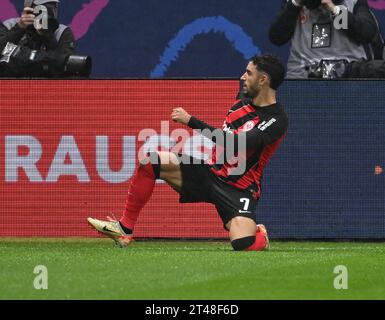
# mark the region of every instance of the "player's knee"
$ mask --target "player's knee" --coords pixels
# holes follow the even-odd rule
[[[148,152],[146,155],[139,158],[139,164],[141,167],[145,167],[150,164],[151,165],[156,179],[159,179],[160,175],[160,158],[158,152]]]
[[[230,221],[230,225],[227,225],[229,231],[229,235],[231,240],[235,239],[239,239],[256,234],[256,225],[255,223],[251,218],[238,216],[239,217],[235,217]]]
[[[139,165],[144,166],[148,164],[149,163],[153,164],[157,164],[160,165],[160,160],[158,152],[149,152],[145,155],[140,156],[138,160],[139,160]]]
[[[242,251],[247,249],[253,245],[256,240],[256,236],[247,236],[249,237],[245,237],[237,239],[232,240],[231,243],[232,246],[235,251]]]
[[[233,218],[232,218],[230,222],[230,226],[233,228],[241,228],[245,218],[243,217],[238,216]]]

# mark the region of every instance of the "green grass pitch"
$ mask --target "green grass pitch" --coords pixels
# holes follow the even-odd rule
[[[265,299],[385,299],[385,243],[334,243],[312,242],[280,242],[272,241],[270,252],[233,252],[227,242],[136,241],[129,248],[123,249],[116,248],[110,239],[0,239],[0,299],[147,299],[151,300],[168,299],[244,299],[248,300]],[[33,284],[36,276],[33,272],[36,265],[45,265],[48,270],[48,290],[35,290]],[[348,273],[348,290],[336,290],[333,285],[335,277],[334,268],[339,265],[347,266]]]

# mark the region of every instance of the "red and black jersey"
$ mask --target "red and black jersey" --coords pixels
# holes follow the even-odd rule
[[[219,139],[211,134],[217,129],[192,116],[187,126],[200,131],[203,135],[213,140],[216,144],[212,157],[207,163],[211,168],[212,172],[222,180],[229,184],[241,189],[249,189],[255,191],[258,198],[260,196],[261,188],[261,182],[263,171],[270,159],[276,151],[286,134],[288,126],[288,118],[282,107],[279,103],[262,107],[254,105],[250,99],[238,100],[228,112],[224,122],[222,130],[223,134],[223,139]],[[229,141],[232,141],[232,155],[238,158],[238,163],[234,163],[233,159],[227,158],[226,149],[230,146]],[[243,146],[238,143],[242,140],[244,142]],[[219,153],[217,148],[221,148]],[[238,168],[242,168],[241,172]],[[237,149],[241,148],[245,150]]]

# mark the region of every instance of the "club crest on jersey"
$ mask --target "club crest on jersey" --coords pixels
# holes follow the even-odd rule
[[[244,132],[246,132],[252,130],[259,121],[260,120],[256,121],[255,120],[251,120],[247,122],[243,125],[242,130]]]

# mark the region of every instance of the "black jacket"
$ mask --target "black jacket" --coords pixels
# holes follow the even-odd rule
[[[55,30],[47,32],[45,36],[39,35],[34,28],[24,29],[20,28],[17,23],[9,30],[4,24],[0,24],[0,52],[2,52],[7,43],[10,42],[20,46],[22,50],[19,58],[9,65],[0,67],[0,75],[10,77],[57,77],[63,75],[64,65],[69,56],[75,53],[75,41],[73,33],[69,27],[61,26],[64,30],[57,41],[55,35]],[[32,50],[37,50],[34,61],[29,60],[28,58]]]

